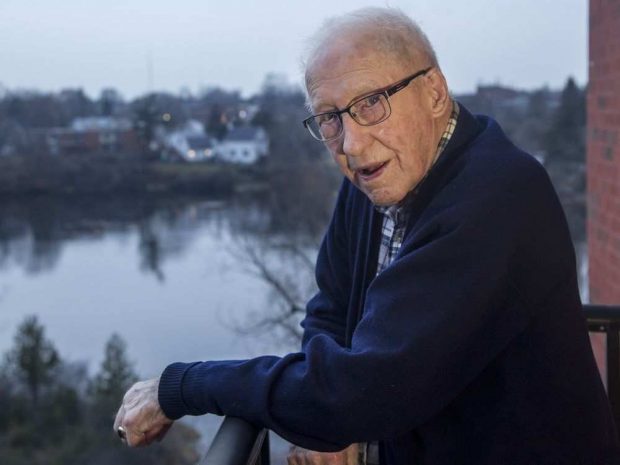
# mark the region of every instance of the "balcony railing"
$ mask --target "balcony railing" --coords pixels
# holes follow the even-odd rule
[[[222,423],[201,465],[269,465],[269,438],[268,431],[254,426],[242,419],[230,417],[226,417]],[[606,384],[612,410],[617,424],[620,425],[620,306],[585,305],[584,310],[590,332],[602,332],[606,334],[606,356],[607,374]]]
[[[620,306],[584,305],[584,310],[588,323],[588,328],[590,332],[606,333],[606,380],[607,392],[616,424],[620,426]]]
[[[269,454],[269,436],[267,430],[258,428],[244,420],[232,417],[225,417],[206,455],[200,465],[269,465],[270,461]]]

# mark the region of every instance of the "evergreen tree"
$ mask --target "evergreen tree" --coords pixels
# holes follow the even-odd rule
[[[9,353],[7,357],[7,365],[21,385],[27,389],[34,407],[38,406],[41,390],[53,382],[55,370],[60,366],[60,358],[52,342],[46,339],[44,328],[38,321],[37,316],[28,316],[19,327],[16,335],[14,348]]]
[[[586,111],[585,92],[578,88],[573,78],[569,78],[562,92],[559,105],[555,110],[551,124],[545,138],[545,149],[549,163],[564,162],[585,162],[585,137]]]
[[[112,432],[113,417],[125,391],[137,378],[126,354],[126,343],[117,335],[113,335],[106,344],[105,356],[98,374],[90,383],[90,397],[85,397],[81,385],[87,381],[87,371],[82,364],[63,364],[52,344],[45,338],[44,330],[35,317],[29,317],[20,326],[15,337],[15,345],[6,356],[5,363],[0,369],[0,465],[106,465],[110,464],[139,465],[193,465],[199,458],[197,450],[199,435],[192,427],[179,423],[169,432],[165,441],[140,450],[128,448]]]
[[[138,378],[131,363],[127,357],[127,347],[125,341],[117,334],[113,334],[105,345],[105,355],[99,371],[95,376],[92,382],[91,389],[94,405],[95,421],[102,426],[109,429],[110,425],[110,420],[113,416],[121,402],[123,395],[127,390]]]

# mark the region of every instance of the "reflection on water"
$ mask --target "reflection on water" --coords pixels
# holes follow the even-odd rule
[[[291,303],[305,300],[313,291],[312,265],[320,234],[326,220],[318,215],[306,215],[313,223],[296,220],[289,223],[284,219],[296,215],[269,196],[219,200],[122,198],[69,200],[63,199],[35,199],[0,203],[0,355],[10,347],[17,327],[27,315],[36,314],[65,361],[86,361],[91,374],[98,370],[106,341],[115,331],[127,341],[130,357],[142,377],[157,376],[169,362],[214,359],[239,359],[266,353],[282,354],[297,347],[299,314],[290,311]],[[204,442],[209,442],[220,420],[215,417],[207,416],[188,420],[202,432]],[[285,297],[276,290],[279,284],[290,290]],[[285,449],[281,442],[276,442],[273,449]],[[309,207],[307,203],[299,202],[300,211]]]
[[[146,376],[158,373],[165,364],[174,360],[244,357],[264,351],[281,352],[294,346],[290,338],[287,345],[275,344],[283,338],[254,338],[241,330],[269,315],[269,310],[282,305],[249,257],[260,252],[264,264],[278,276],[290,274],[298,275],[297,265],[287,265],[287,259],[298,259],[280,250],[275,254],[266,254],[274,244],[295,244],[294,250],[306,252],[311,263],[318,238],[300,231],[287,230],[267,197],[201,201],[181,199],[159,201],[141,198],[91,199],[76,201],[45,199],[0,204],[0,353],[8,348],[17,325],[27,314],[37,314],[64,357],[89,362],[91,370],[100,362],[106,339],[115,331],[125,338],[139,372]],[[313,279],[308,272],[305,285]]]

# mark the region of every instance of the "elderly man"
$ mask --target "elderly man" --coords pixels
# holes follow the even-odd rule
[[[303,122],[314,138],[324,142],[345,177],[317,262],[318,294],[308,303],[301,351],[284,357],[266,356],[244,361],[217,361],[171,364],[158,379],[136,384],[126,395],[115,425],[125,429],[129,445],[144,445],[163,435],[173,419],[208,413],[237,416],[270,429],[299,446],[316,451],[338,451],[354,443],[342,453],[324,455],[297,449],[289,463],[351,463],[352,459],[384,464],[469,464],[618,463],[618,442],[606,395],[595,366],[578,295],[574,255],[564,215],[544,169],[534,159],[511,144],[493,119],[476,117],[452,100],[432,47],[418,27],[402,13],[388,9],[366,9],[329,21],[316,36],[306,64],[306,87],[312,115]]]

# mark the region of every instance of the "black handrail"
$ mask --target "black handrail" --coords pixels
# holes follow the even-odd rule
[[[620,306],[590,305],[584,305],[584,312],[587,319],[589,332],[602,332],[606,334],[606,378],[607,392],[616,424],[620,426]]]
[[[269,465],[269,438],[268,431],[257,427],[240,418],[226,417],[223,421],[201,465]],[[589,332],[604,332],[607,336],[607,390],[614,416],[618,425],[620,425],[620,306],[584,305],[584,311],[588,324]]]
[[[200,465],[269,465],[269,438],[268,431],[257,427],[242,419],[233,417],[225,417],[208,450]]]

